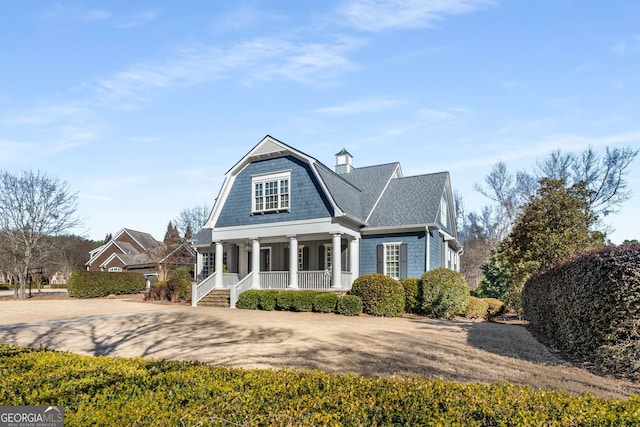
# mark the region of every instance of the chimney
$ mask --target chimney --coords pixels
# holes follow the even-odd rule
[[[338,174],[345,174],[349,173],[353,169],[352,162],[353,158],[351,154],[344,148],[336,154],[336,164],[333,170]]]

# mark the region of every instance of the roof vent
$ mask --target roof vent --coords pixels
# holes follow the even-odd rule
[[[336,154],[336,164],[333,170],[338,174],[345,174],[350,173],[353,167],[352,163],[353,157],[344,147],[341,151]]]

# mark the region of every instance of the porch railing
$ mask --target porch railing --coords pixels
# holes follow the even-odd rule
[[[192,283],[192,300],[191,304],[193,307],[197,306],[197,303],[209,293],[214,289],[216,280],[215,279],[218,273],[214,273],[199,283]]]
[[[286,289],[289,285],[289,271],[273,271],[269,272],[259,272],[260,282],[260,289]]]
[[[255,273],[251,272],[236,284],[230,286],[230,308],[236,308],[236,305],[239,295],[243,292],[252,288],[253,284],[253,278]]]
[[[327,270],[320,271],[304,271],[298,272],[298,289],[309,289],[313,290],[318,289],[329,289],[331,286],[331,272]]]

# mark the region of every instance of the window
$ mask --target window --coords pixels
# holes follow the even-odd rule
[[[122,268],[120,267],[110,267],[108,270],[108,272],[122,272]]]
[[[325,270],[331,270],[332,268],[332,244],[325,244],[324,247],[324,262]]]
[[[213,273],[214,267],[214,253],[204,253],[202,254],[203,264],[202,273],[203,277],[207,277],[211,274]]]
[[[252,189],[253,193],[252,202],[252,213],[262,213],[271,212],[288,211],[290,207],[290,171],[271,174],[254,176],[252,178]]]
[[[397,280],[400,278],[400,243],[385,243],[384,246],[384,274],[393,278]]]
[[[304,269],[304,246],[298,246],[298,271],[303,271]]]

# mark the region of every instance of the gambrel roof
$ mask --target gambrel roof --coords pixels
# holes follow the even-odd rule
[[[447,220],[451,237],[456,238],[453,198],[451,190],[449,172],[444,172],[408,177],[403,177],[399,162],[357,168],[352,166],[346,173],[339,174],[316,159],[268,135],[228,171],[210,217],[203,230],[193,237],[199,242],[210,242],[211,231],[215,225],[237,175],[252,162],[287,156],[293,156],[307,163],[321,190],[333,209],[334,217],[347,217],[359,224],[360,230],[375,229],[400,229],[410,227],[439,227],[439,217],[443,196],[447,203]],[[348,153],[344,148],[338,155]]]

